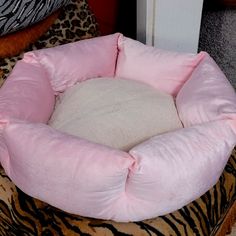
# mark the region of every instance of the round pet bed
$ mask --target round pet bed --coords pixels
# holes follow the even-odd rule
[[[22,61],[18,62],[9,77],[0,90],[0,120],[1,124],[0,139],[0,160],[7,174],[18,187],[28,194],[66,211],[84,216],[125,222],[130,221],[136,221],[163,215],[178,209],[199,197],[209,189],[217,182],[236,143],[236,96],[234,90],[218,67],[208,54],[204,52],[197,55],[169,52],[149,47],[119,34],[107,36],[86,40],[57,47],[26,53]],[[184,128],[157,135],[133,147],[127,152],[112,148],[55,130],[47,124],[54,110],[55,97],[76,84],[86,80],[100,77],[111,77],[115,79],[121,78],[142,82],[174,97],[176,101],[176,107]]]

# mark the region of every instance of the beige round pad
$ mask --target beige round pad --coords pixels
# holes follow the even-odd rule
[[[153,136],[166,132],[174,130],[182,127],[181,123],[178,117],[173,98],[169,95],[159,91],[143,83],[119,78],[99,78],[95,79],[91,79],[75,85],[59,96],[55,110],[49,124],[56,129],[97,143],[106,145],[115,148],[127,151],[136,145],[148,139]]]

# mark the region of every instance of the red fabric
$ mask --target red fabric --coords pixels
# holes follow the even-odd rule
[[[102,35],[105,35],[113,33],[116,31],[116,26],[118,7],[118,0],[108,0],[110,1],[104,0],[88,0],[88,2],[90,6],[91,9],[95,15],[97,19],[98,24]]]

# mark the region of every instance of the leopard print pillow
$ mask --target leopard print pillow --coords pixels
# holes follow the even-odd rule
[[[99,35],[98,26],[95,17],[90,10],[87,0],[71,0],[70,4],[69,4],[62,9],[61,13],[58,18],[55,22],[43,36],[35,43],[29,46],[25,51],[29,51],[39,49],[52,47],[76,41],[87,38],[94,37]],[[19,55],[2,59],[0,59],[0,86],[7,77],[18,60],[22,59],[23,53]]]

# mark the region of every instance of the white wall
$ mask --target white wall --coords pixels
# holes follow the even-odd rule
[[[137,0],[137,40],[149,45],[154,45],[154,31],[155,21],[154,23],[155,17],[154,18],[155,12],[155,0]]]
[[[140,42],[146,43],[146,27],[147,15],[148,17],[146,6],[147,8],[147,0],[137,0],[137,40],[142,41]]]
[[[169,50],[172,50],[184,52],[189,52],[196,53],[198,48],[198,44],[202,10],[203,0],[138,0],[137,5],[138,14],[137,15],[138,20],[137,29],[137,39],[150,45]],[[146,36],[144,41],[140,36],[141,34]],[[140,29],[140,22],[142,22],[142,29]],[[141,5],[146,4],[145,8]]]

